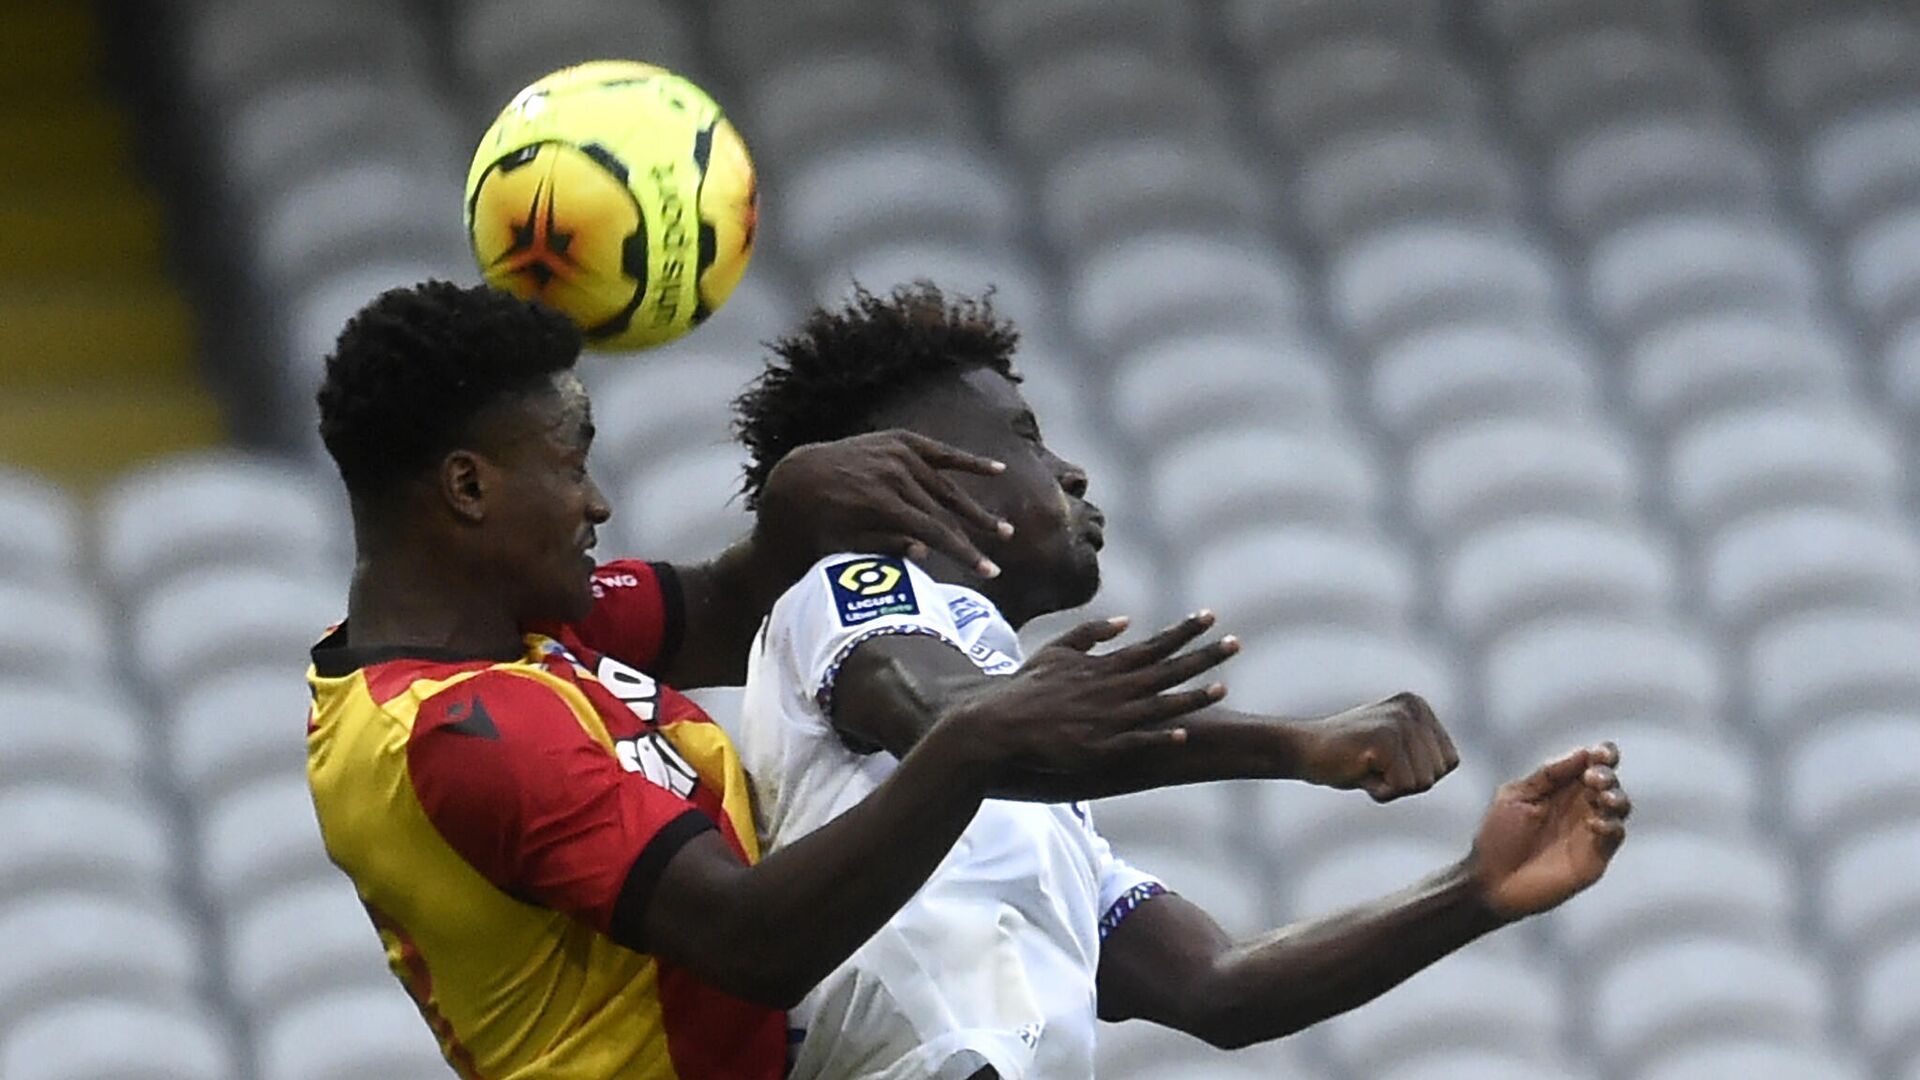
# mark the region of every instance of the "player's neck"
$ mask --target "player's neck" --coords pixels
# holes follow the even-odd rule
[[[935,552],[917,562],[929,576],[942,583],[966,587],[986,597],[1009,623],[1017,630],[1037,614],[1024,602],[1018,590],[1014,589],[1005,574],[995,579],[985,579],[957,561],[945,555]]]
[[[504,606],[448,562],[426,551],[386,551],[375,557],[362,556],[356,564],[348,599],[348,643],[357,648],[423,647],[475,656],[502,657],[519,652],[522,630]]]

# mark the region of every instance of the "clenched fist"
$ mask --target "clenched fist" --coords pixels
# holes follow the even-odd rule
[[[1457,766],[1460,759],[1452,741],[1426,701],[1414,693],[1402,693],[1385,700],[1292,726],[1299,780],[1337,789],[1362,789],[1379,803],[1427,790]]]

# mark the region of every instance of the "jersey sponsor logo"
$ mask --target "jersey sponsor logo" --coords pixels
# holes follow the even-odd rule
[[[627,664],[608,656],[601,656],[593,676],[617,698],[627,705],[642,721],[652,723],[657,711],[658,685],[653,678]]]
[[[604,599],[609,588],[631,588],[638,587],[640,583],[638,575],[630,573],[595,574],[591,579],[592,596],[596,599]]]
[[[692,767],[664,737],[654,731],[635,738],[617,740],[614,745],[617,757],[625,771],[642,774],[647,780],[684,799],[690,799],[698,785],[698,774]]]
[[[826,571],[833,591],[836,611],[842,626],[853,627],[885,616],[919,614],[918,603],[904,565],[896,558],[855,559],[830,567]]]

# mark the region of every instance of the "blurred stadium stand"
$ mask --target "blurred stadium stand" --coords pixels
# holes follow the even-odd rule
[[[345,882],[325,861],[301,784],[302,647],[342,606],[346,522],[311,430],[318,362],[346,316],[381,288],[433,275],[472,280],[457,201],[469,146],[512,90],[558,64],[611,53],[667,63],[712,88],[756,151],[766,205],[764,241],[742,288],[706,328],[654,355],[587,362],[605,432],[598,469],[619,502],[608,548],[670,559],[704,554],[742,528],[723,411],[764,341],[813,301],[917,276],[996,294],[1027,332],[1028,393],[1116,520],[1100,609],[1156,619],[1205,602],[1250,643],[1232,678],[1242,704],[1299,713],[1417,688],[1441,705],[1469,764],[1430,795],[1392,806],[1286,785],[1224,785],[1118,799],[1099,811],[1117,847],[1246,931],[1373,895],[1456,856],[1495,780],[1576,739],[1619,738],[1638,828],[1606,883],[1549,918],[1477,945],[1368,1007],[1285,1043],[1232,1056],[1136,1023],[1106,1029],[1103,1077],[1686,1080],[1920,1077],[1920,500],[1920,12],[1894,0],[786,0],[307,0],[155,0],[98,7],[32,0],[9,7],[0,120],[10,264],[0,302],[0,957],[0,1075],[12,1080],[322,1080],[445,1076]]]

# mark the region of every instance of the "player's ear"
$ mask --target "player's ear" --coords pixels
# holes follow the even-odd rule
[[[478,524],[486,517],[486,500],[491,478],[491,469],[483,458],[469,450],[456,450],[443,457],[439,471],[439,485],[442,498],[457,517],[469,523]]]

